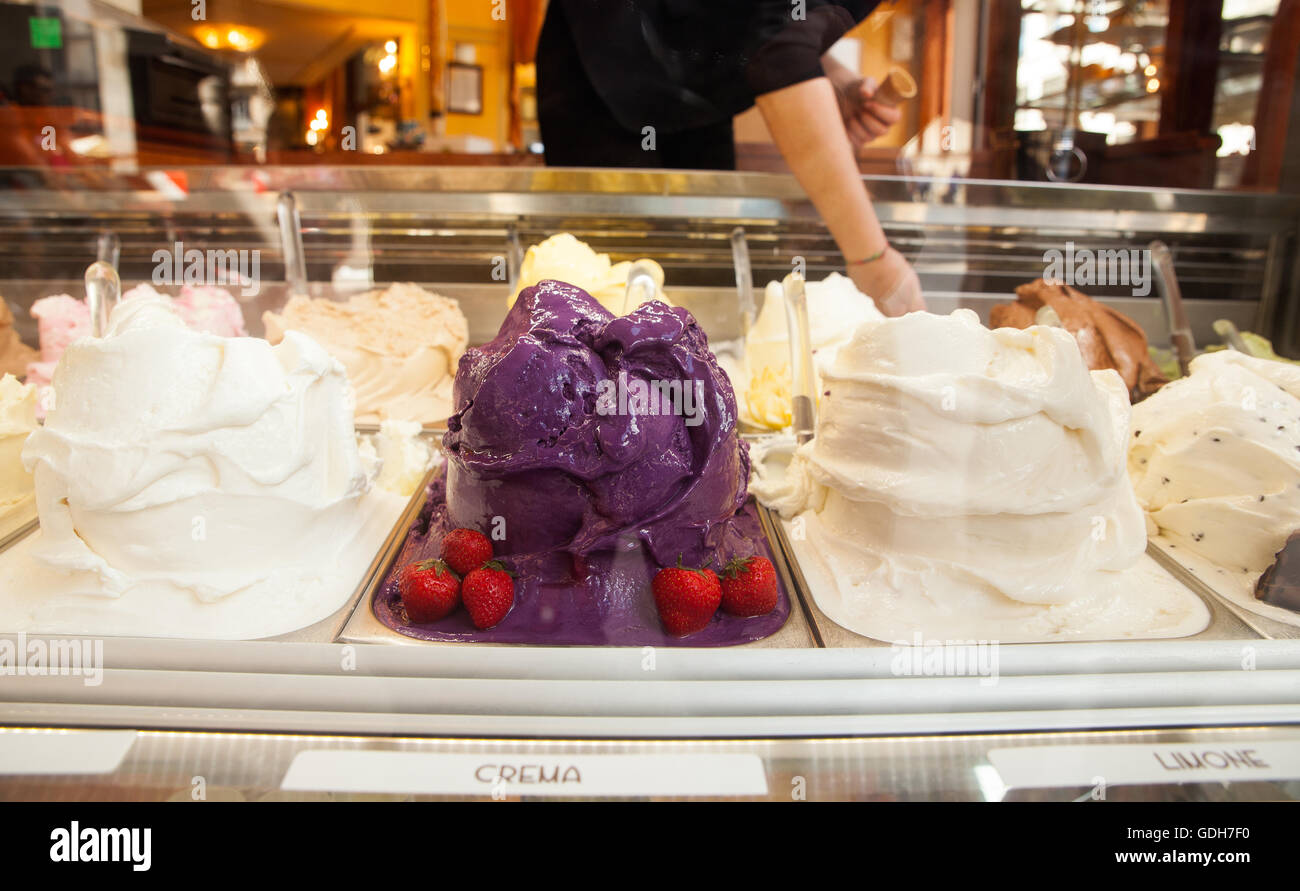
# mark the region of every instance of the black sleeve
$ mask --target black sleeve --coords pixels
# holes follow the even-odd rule
[[[753,95],[758,96],[824,75],[820,57],[848,31],[865,18],[878,3],[874,2],[821,2],[809,0],[804,18],[794,18],[791,13],[792,5],[786,2],[781,18],[766,21],[744,69],[746,81]]]
[[[705,0],[552,0],[548,17],[562,17],[587,78],[620,126],[635,133],[648,124],[667,132],[710,124],[730,117],[752,105],[755,97],[821,75],[820,55],[875,8],[880,0]],[[539,94],[548,88],[540,74],[544,61],[539,59]]]

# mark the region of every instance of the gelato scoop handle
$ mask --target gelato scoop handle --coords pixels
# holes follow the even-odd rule
[[[289,190],[279,194],[276,210],[282,245],[286,281],[290,295],[307,295],[307,277],[300,215],[295,194]]]
[[[746,341],[756,316],[751,262],[744,228],[738,226],[731,232],[730,240],[740,315],[742,342]]]
[[[1213,327],[1215,331],[1221,338],[1226,345],[1232,349],[1247,355],[1255,355],[1248,345],[1235,325],[1230,320],[1220,319],[1214,322]]]
[[[120,253],[120,240],[116,233],[106,230],[98,234],[96,245],[97,260],[105,262],[115,268],[119,265]]]
[[[807,303],[803,276],[793,271],[783,281],[787,324],[790,334],[792,382],[792,425],[796,441],[800,444],[810,441],[814,435],[816,397]]]
[[[100,260],[90,265],[85,272],[84,281],[91,321],[91,332],[94,337],[103,337],[106,330],[109,314],[120,298],[121,292],[120,280],[116,269],[107,262]]]
[[[1149,243],[1153,264],[1169,322],[1172,345],[1183,376],[1189,375],[1189,366],[1196,353],[1195,343],[1175,273],[1171,252],[1163,242],[1157,240]]]
[[[516,225],[512,223],[507,226],[507,269],[508,287],[513,294],[518,285],[524,254]]]
[[[628,273],[624,301],[623,314],[627,314],[643,303],[656,299],[658,283],[650,267],[642,261],[638,261],[631,266]]]

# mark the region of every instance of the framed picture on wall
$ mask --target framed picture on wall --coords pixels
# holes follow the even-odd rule
[[[478,65],[452,61],[449,65],[447,84],[447,108],[450,113],[474,115],[481,115],[483,111],[483,67]]]

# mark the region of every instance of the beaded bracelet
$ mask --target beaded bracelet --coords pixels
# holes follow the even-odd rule
[[[866,265],[876,261],[882,258],[889,248],[888,244],[876,252],[860,260],[849,261],[847,265],[851,266],[862,265]]]

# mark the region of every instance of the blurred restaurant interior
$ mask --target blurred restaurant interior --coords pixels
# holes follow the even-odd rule
[[[201,0],[71,0],[55,3],[0,2],[6,51],[0,65],[0,164],[15,166],[107,165],[120,173],[147,166],[221,164],[330,165],[542,165],[544,150],[537,125],[534,56],[547,0]],[[920,88],[899,125],[860,153],[865,175],[921,174],[979,179],[1038,180],[1161,187],[1296,191],[1296,152],[1286,153],[1287,133],[1296,129],[1300,95],[1294,88],[1300,44],[1300,1],[1277,0],[887,0],[833,48],[836,59],[876,79],[898,66],[910,73]],[[758,111],[750,109],[736,118],[737,166],[744,171],[785,170]],[[41,140],[50,125],[74,137],[52,147]]]

